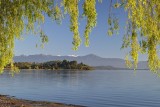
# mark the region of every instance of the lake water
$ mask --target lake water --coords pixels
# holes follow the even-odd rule
[[[153,74],[149,71],[142,71],[138,70],[135,75],[135,72],[131,70],[127,71],[128,70],[105,70],[83,71],[58,71],[42,70],[38,71],[34,70],[23,70],[18,74],[13,77],[7,72],[6,72],[0,76],[0,94],[5,94],[13,96],[20,98],[32,100],[40,100],[58,102],[70,104],[82,105],[90,107],[160,107],[160,78]]]

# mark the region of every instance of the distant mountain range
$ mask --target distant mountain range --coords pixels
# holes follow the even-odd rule
[[[39,54],[35,55],[31,55],[25,56],[27,55],[16,56],[14,57],[14,61],[17,62],[43,62],[57,60],[63,60],[65,59],[69,61],[75,60],[80,63],[81,62],[85,63],[86,64],[91,66],[102,67],[104,68],[108,66],[108,67],[119,68],[127,68],[125,64],[125,60],[124,59],[116,58],[103,58],[93,54],[91,54],[84,56],[76,56],[72,55],[66,56],[56,56],[48,55]],[[138,68],[139,69],[148,69],[147,64],[147,62],[145,61],[139,61]]]

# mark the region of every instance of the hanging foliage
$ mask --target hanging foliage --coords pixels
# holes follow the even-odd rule
[[[94,28],[96,26],[97,20],[97,14],[95,4],[96,6],[96,0],[85,0],[84,5],[83,3],[83,7],[84,13],[83,14],[86,18],[87,16],[87,23],[86,28],[84,33],[85,41],[85,45],[88,46],[89,46],[89,35],[93,27]]]
[[[160,1],[158,0],[121,0],[121,4],[125,4],[123,5],[128,14],[128,23],[130,24],[128,28],[128,31],[126,35],[131,38],[130,41],[131,44],[128,44],[128,45],[131,49],[130,55],[132,58],[134,62],[135,67],[136,66],[138,62],[138,53],[142,53],[142,54],[146,53],[148,56],[148,67],[157,74],[160,67],[160,61],[158,55],[158,48],[160,41]],[[139,38],[139,43],[138,41]],[[125,40],[124,42],[126,42]]]
[[[79,33],[79,7],[83,8],[83,15],[87,21],[86,27],[84,32],[85,44],[87,46],[89,46],[89,36],[92,30],[96,26],[97,22],[96,2],[102,2],[102,0],[81,0],[83,3],[82,7],[79,4],[80,0],[2,0],[0,2],[0,62],[0,71],[2,71],[7,64],[11,64],[14,69],[13,63],[14,49],[14,39],[20,39],[24,31],[29,33],[30,32],[36,32],[35,26],[39,26],[41,29],[41,25],[45,20],[45,16],[46,14],[54,20],[59,24],[60,24],[66,13],[70,15],[70,31],[73,32],[73,50],[77,50],[81,43],[81,39]],[[138,62],[138,57],[139,53],[146,53],[148,56],[148,67],[153,71],[157,73],[160,68],[160,62],[158,54],[159,54],[158,47],[160,43],[160,0],[110,0],[110,4],[108,23],[109,27],[108,31],[108,35],[112,35],[119,30],[118,17],[115,17],[112,13],[112,8],[116,8],[119,9],[120,7],[124,8],[127,12],[128,18],[126,26],[126,33],[124,36],[123,40],[122,48],[129,48],[131,49],[127,57],[128,60],[126,62],[131,66],[133,62],[134,68],[138,67],[137,66]],[[48,42],[47,36],[40,30],[39,34],[41,38],[42,43]],[[132,59],[130,63],[129,59]]]
[[[69,12],[68,13],[70,16],[70,20],[71,26],[70,24],[70,29],[73,33],[73,43],[72,41],[73,46],[73,50],[77,50],[80,45],[81,41],[79,34],[79,29],[78,28],[79,24],[78,20],[79,16],[79,11],[78,6],[79,0],[63,0],[64,8],[65,12]]]

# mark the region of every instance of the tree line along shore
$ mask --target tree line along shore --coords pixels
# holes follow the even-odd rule
[[[81,62],[81,63],[76,62],[78,61],[69,61],[65,60],[61,61],[57,60],[58,61],[50,61],[41,63],[33,62],[15,62],[14,65],[15,66],[19,68],[20,69],[43,69],[58,70],[64,69],[68,70],[66,69],[70,70],[68,69],[79,70],[91,70],[94,68],[92,67]],[[10,68],[10,65],[9,65],[7,66],[6,67],[6,68]]]

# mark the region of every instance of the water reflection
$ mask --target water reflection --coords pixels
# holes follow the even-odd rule
[[[159,107],[160,103],[160,78],[157,78],[156,75],[152,74],[148,71],[137,71],[137,75],[134,75],[134,71],[120,71],[122,70],[112,71],[113,70],[107,71],[104,70],[100,71],[69,71],[64,70],[60,71],[44,70],[23,70],[18,74],[13,77],[8,73],[10,72],[6,72],[0,76],[0,90],[1,94],[5,94],[13,96],[20,98],[35,100],[42,100],[59,102],[73,104],[84,105],[92,107],[120,106],[124,107],[125,106],[134,106],[132,107],[142,106],[146,107],[147,106]]]

